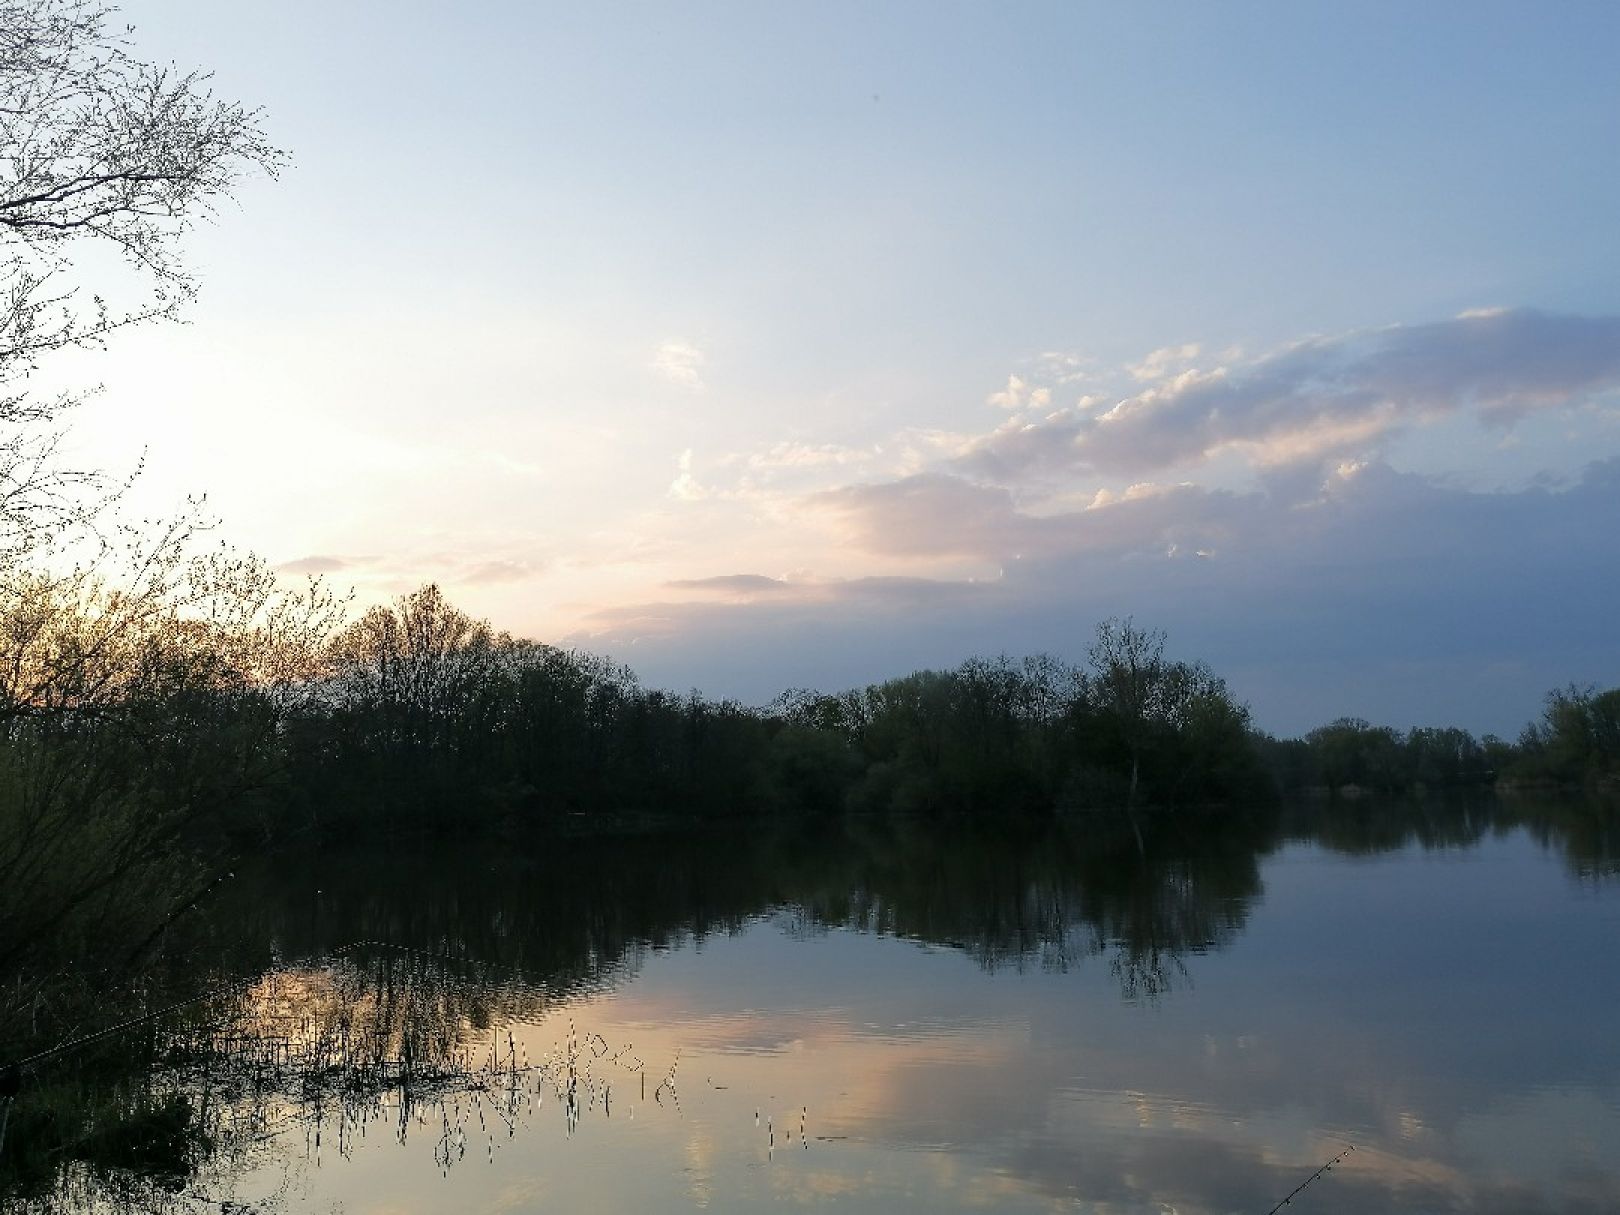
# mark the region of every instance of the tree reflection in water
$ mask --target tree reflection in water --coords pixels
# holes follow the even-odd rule
[[[365,942],[341,951],[324,965],[272,970],[222,1013],[211,1036],[203,1041],[191,1077],[203,1086],[203,1102],[214,1096],[242,1111],[261,1133],[271,1133],[265,1110],[274,1107],[283,1119],[302,1122],[313,1159],[328,1145],[347,1157],[372,1128],[386,1126],[399,1144],[424,1133],[437,1135],[434,1158],[445,1172],[466,1157],[469,1143],[481,1139],[487,1156],[541,1112],[549,1094],[570,1135],[589,1111],[611,1118],[614,1085],[646,1092],[646,1064],[627,1042],[614,1048],[599,1033],[579,1032],[570,1018],[566,1037],[537,1059],[512,1031],[513,1022],[538,1022],[551,1008],[542,988],[520,984],[508,992],[482,968],[384,943]],[[675,1061],[655,1086],[653,1099],[678,1101]]]
[[[382,1131],[403,1146],[421,1135],[434,1137],[433,1158],[445,1174],[473,1152],[492,1161],[501,1144],[537,1120],[549,1100],[569,1135],[587,1115],[612,1117],[614,1088],[647,1093],[646,1065],[628,1042],[613,1048],[600,1034],[578,1031],[570,1019],[567,1036],[535,1060],[510,1028],[518,1020],[537,1021],[550,1009],[543,989],[531,983],[506,984],[481,967],[375,941],[340,950],[322,963],[275,967],[236,991],[193,1010],[184,1023],[164,1026],[161,1064],[145,1078],[148,1092],[164,1094],[157,1104],[178,1112],[174,1142],[118,1158],[92,1153],[61,1170],[48,1189],[22,1202],[18,1210],[46,1212],[97,1209],[163,1211],[271,1209],[275,1199],[251,1208],[216,1195],[230,1191],[230,1178],[267,1163],[271,1144],[293,1142],[301,1129],[307,1161],[318,1167],[327,1151],[348,1159],[368,1137]],[[656,1077],[651,1097],[660,1105],[678,1106],[677,1060]]]
[[[590,1117],[634,1116],[635,1104],[677,1116],[677,1058],[653,1060],[580,1024],[532,1059],[529,1039],[511,1030],[589,1007],[581,998],[626,983],[654,951],[742,929],[766,915],[782,916],[802,935],[846,927],[960,950],[988,971],[1105,966],[1126,1001],[1152,1002],[1190,982],[1188,956],[1221,948],[1242,932],[1261,889],[1261,858],[1286,839],[1313,838],[1330,849],[1358,853],[1407,846],[1462,847],[1516,824],[1561,850],[1575,874],[1614,873],[1612,814],[1563,808],[1431,804],[1415,808],[1362,804],[1300,808],[1280,822],[1147,822],[1141,839],[1111,819],[1013,831],[894,820],[802,825],[763,832],[554,841],[548,848],[503,855],[448,850],[327,856],[291,871],[282,863],[243,877],[193,944],[196,955],[217,957],[214,978],[234,982],[230,993],[146,1028],[157,1064],[126,1080],[128,1122],[145,1126],[150,1144],[135,1152],[102,1127],[71,1139],[49,1179],[8,1178],[21,1211],[218,1209],[232,1177],[267,1166],[270,1145],[302,1134],[310,1163],[385,1131],[400,1143],[433,1137],[435,1162],[446,1174],[471,1154],[492,1161],[502,1145],[553,1116],[564,1135]],[[20,1117],[7,1153],[34,1124]]]

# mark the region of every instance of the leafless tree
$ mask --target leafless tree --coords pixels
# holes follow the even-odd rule
[[[19,555],[75,517],[77,496],[95,475],[63,467],[59,460],[62,415],[79,399],[75,393],[38,393],[29,384],[42,356],[65,349],[98,346],[119,328],[159,319],[174,319],[197,292],[197,282],[181,255],[181,238],[252,169],[274,174],[285,158],[260,131],[258,112],[212,96],[207,75],[140,62],[129,53],[128,27],[114,26],[112,9],[89,0],[0,0],[0,554]]]
[[[120,485],[60,458],[65,415],[83,393],[40,389],[42,363],[53,353],[101,346],[120,328],[179,317],[199,286],[182,255],[185,232],[212,212],[247,172],[276,173],[284,158],[261,134],[258,112],[212,96],[207,75],[138,61],[113,10],[92,0],[0,0],[0,967],[11,981],[0,1004],[0,1036],[39,991],[61,978],[61,957],[88,959],[98,939],[136,948],[187,899],[193,861],[177,857],[176,845],[190,825],[260,781],[285,698],[299,695],[344,606],[317,584],[288,595],[263,561],[203,545],[208,521],[195,507],[159,523],[121,521],[113,509]]]

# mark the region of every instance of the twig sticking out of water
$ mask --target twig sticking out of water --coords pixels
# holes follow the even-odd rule
[[[1276,1215],[1286,1206],[1291,1205],[1292,1200],[1316,1180],[1356,1150],[1352,1145],[1320,1167],[1271,1209],[1268,1215]]]
[[[657,1104],[662,1104],[662,1093],[667,1088],[678,1110],[680,1104],[678,1094],[674,1082],[680,1056],[678,1049],[666,1076],[655,1091],[654,1099]]]

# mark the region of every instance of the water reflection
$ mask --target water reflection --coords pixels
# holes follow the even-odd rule
[[[529,987],[556,997],[611,987],[636,971],[647,954],[739,930],[760,915],[789,908],[804,934],[851,927],[961,950],[988,970],[1067,970],[1103,953],[1118,954],[1122,976],[1173,965],[1179,955],[1218,947],[1241,931],[1250,904],[1260,892],[1259,859],[1275,842],[1269,835],[1218,828],[1150,834],[1143,850],[1106,819],[1095,826],[1021,833],[901,821],[769,833],[577,840],[540,857],[432,852],[364,854],[247,879],[221,916],[288,957],[319,957],[358,939],[389,942],[482,969],[482,988],[498,1001]]]
[[[188,1163],[163,1178],[88,1163],[68,1168],[24,1209],[215,1209],[230,1201],[270,1209],[386,1206],[404,1211],[689,1205],[741,1211],[788,1199],[872,1210],[996,1208],[1263,1212],[1348,1145],[1358,1150],[1294,1201],[1300,1211],[1620,1210],[1620,1048],[1602,1028],[1619,995],[1613,816],[1569,807],[1439,804],[1400,808],[1361,803],[1293,808],[1278,825],[1147,831],[1141,843],[1106,821],[1018,836],[892,822],[747,835],[566,841],[541,856],[435,853],[346,856],[245,878],[217,918],[220,965],[246,977],[224,998],[170,1027],[165,1068],[151,1082],[187,1103]]]

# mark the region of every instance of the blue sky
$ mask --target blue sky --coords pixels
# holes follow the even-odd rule
[[[203,490],[234,540],[382,599],[430,579],[502,628],[628,660],[649,683],[763,701],[787,685],[843,686],[986,652],[1082,654],[1096,619],[1120,612],[1169,631],[1171,651],[1214,664],[1268,729],[1300,731],[1338,714],[1514,732],[1554,684],[1620,681],[1612,612],[1620,553],[1620,15],[1615,5],[320,5],[237,6],[133,0],[122,8],[141,56],[213,69],[218,92],[264,106],[266,129],[293,157],[280,181],[252,181],[190,243],[206,287],[186,326],[133,334],[70,370],[108,389],[81,412],[76,443],[115,468],[150,450],[140,493],[157,507]]]

